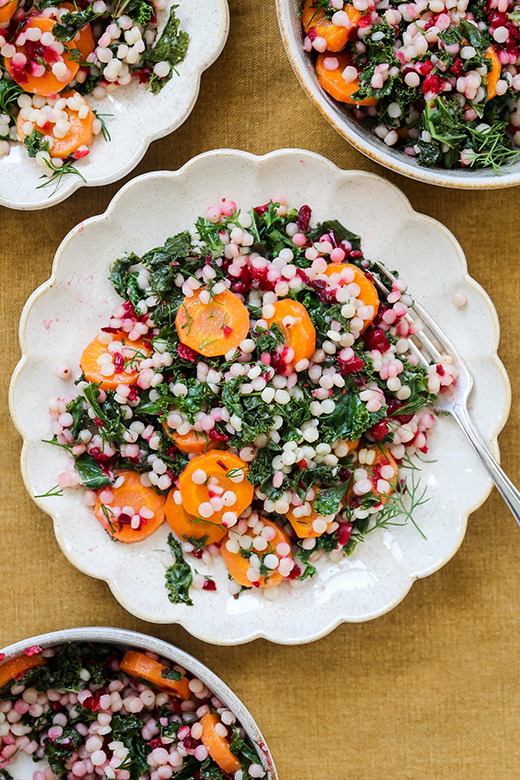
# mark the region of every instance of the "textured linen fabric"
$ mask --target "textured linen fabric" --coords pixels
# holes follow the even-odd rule
[[[0,646],[40,632],[81,625],[113,625],[153,633],[196,655],[226,681],[250,708],[267,738],[282,780],[505,780],[519,777],[520,530],[496,491],[470,519],[466,539],[457,555],[439,572],[415,584],[403,602],[390,613],[366,624],[342,625],[326,638],[307,646],[283,647],[260,641],[233,648],[212,647],[192,638],[180,626],[153,626],[133,618],[115,600],[104,583],[88,578],[69,564],[56,544],[50,518],[38,510],[26,493],[19,469],[20,439],[7,413],[8,380],[19,357],[17,326],[22,307],[30,293],[49,276],[54,253],[66,232],[82,219],[103,212],[123,181],[108,187],[82,190],[52,209],[27,213],[0,209],[0,261],[4,275],[0,288],[1,463],[0,556]],[[259,154],[281,147],[304,147],[323,154],[342,167],[375,171],[393,181],[409,197],[414,208],[440,220],[455,234],[465,251],[471,275],[484,286],[496,305],[502,328],[501,356],[513,382],[512,414],[500,441],[503,466],[520,485],[520,464],[515,455],[519,434],[518,390],[519,354],[518,188],[487,193],[448,190],[421,184],[388,172],[358,153],[331,128],[301,90],[286,57],[277,27],[273,0],[262,5],[252,0],[231,0],[231,33],[221,58],[203,77],[199,100],[189,119],[173,135],[153,143],[140,166],[126,180],[145,171],[178,168],[194,155],[215,147],[237,147]]]

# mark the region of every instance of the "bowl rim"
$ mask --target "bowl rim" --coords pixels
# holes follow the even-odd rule
[[[6,658],[22,654],[27,647],[38,646],[45,648],[68,642],[107,642],[151,651],[169,660],[179,664],[204,682],[216,696],[222,700],[237,717],[256,749],[263,766],[267,771],[266,780],[278,780],[278,775],[271,754],[261,730],[250,712],[240,699],[220,677],[192,655],[172,644],[154,636],[131,630],[114,627],[93,626],[57,630],[39,634],[24,640],[20,640],[0,649]]]
[[[286,53],[295,74],[301,86],[318,111],[323,115],[339,134],[358,150],[374,161],[395,172],[414,180],[433,185],[456,189],[479,190],[500,189],[520,185],[520,167],[515,173],[504,173],[499,176],[483,175],[479,170],[468,169],[468,177],[450,176],[448,169],[414,166],[408,162],[405,155],[401,155],[402,161],[375,144],[365,140],[364,135],[354,130],[338,116],[338,109],[333,102],[326,97],[321,87],[310,78],[305,64],[307,57],[293,34],[291,0],[275,0],[279,27]]]
[[[492,320],[493,336],[490,359],[502,378],[505,398],[501,416],[489,438],[490,448],[496,458],[500,459],[497,437],[507,421],[511,406],[511,384],[504,366],[497,353],[500,337],[500,326],[497,313],[491,298],[480,284],[470,276],[465,255],[459,242],[443,223],[414,209],[410,201],[398,187],[379,174],[361,170],[344,170],[322,155],[307,150],[286,148],[258,155],[240,150],[223,148],[202,153],[192,158],[177,170],[164,170],[145,173],[125,184],[114,196],[103,213],[89,218],[72,228],[59,245],[53,260],[51,276],[32,292],[22,311],[19,326],[19,339],[22,355],[13,372],[9,388],[9,409],[14,424],[23,439],[20,457],[22,477],[29,495],[39,508],[52,518],[57,542],[68,561],[84,573],[106,582],[114,596],[127,611],[139,618],[153,623],[170,625],[179,621],[151,619],[130,605],[110,577],[110,573],[100,577],[94,575],[68,551],[61,534],[58,519],[34,494],[27,468],[27,458],[31,441],[16,413],[15,390],[19,378],[29,360],[29,354],[25,337],[28,317],[34,304],[56,282],[61,259],[68,244],[91,222],[107,222],[120,201],[130,189],[140,186],[143,181],[164,178],[174,181],[187,173],[205,159],[213,159],[217,156],[232,156],[262,166],[264,161],[292,155],[318,161],[336,175],[354,175],[364,179],[381,181],[392,190],[405,208],[408,214],[434,225],[449,237],[457,253],[460,265],[461,278],[485,300]],[[436,561],[426,568],[409,572],[399,594],[393,601],[362,616],[346,617],[341,613],[319,630],[303,638],[280,639],[272,638],[261,626],[238,638],[213,640],[202,632],[192,633],[198,638],[216,645],[233,645],[246,643],[261,638],[277,643],[287,645],[305,644],[322,638],[343,623],[363,622],[377,618],[396,607],[405,597],[416,580],[424,578],[439,570],[456,554],[465,536],[469,516],[485,502],[494,486],[490,479],[485,492],[461,514],[460,533],[453,547],[442,561]]]
[[[68,198],[81,187],[98,187],[108,185],[120,180],[130,173],[141,161],[145,155],[151,143],[172,133],[187,120],[196,104],[200,91],[202,74],[218,59],[224,48],[229,34],[230,22],[230,16],[228,0],[217,0],[220,6],[220,29],[213,49],[207,50],[193,74],[193,78],[187,101],[187,108],[183,115],[175,118],[170,122],[143,136],[133,155],[121,166],[114,171],[97,177],[93,180],[83,180],[80,176],[70,177],[68,185],[58,189],[52,194],[43,196],[43,201],[36,201],[28,204],[17,200],[0,195],[0,206],[22,211],[31,211],[47,209],[62,202]]]

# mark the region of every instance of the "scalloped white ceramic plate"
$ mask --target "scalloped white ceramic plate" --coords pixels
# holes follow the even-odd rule
[[[41,170],[34,160],[30,159],[23,144],[12,144],[10,154],[0,158],[0,204],[14,209],[29,210],[46,208],[64,200],[81,186],[102,186],[118,180],[133,170],[143,157],[151,142],[172,132],[186,120],[194,106],[199,92],[201,75],[218,57],[226,42],[229,26],[229,13],[227,0],[205,0],[201,3],[190,0],[169,0],[167,9],[159,13],[159,31],[167,19],[170,6],[177,3],[177,15],[181,22],[180,28],[191,36],[185,59],[177,67],[178,77],[175,73],[159,94],[154,95],[135,79],[127,86],[121,87],[101,100],[88,97],[91,107],[103,114],[113,114],[105,119],[112,140],[108,143],[100,136],[93,141],[90,155],[77,165],[87,183],[77,176],[66,176],[55,191],[53,183],[39,190]]]
[[[178,171],[150,173],[133,180],[120,191],[104,214],[90,219],[71,230],[57,251],[51,279],[34,292],[26,304],[19,327],[23,356],[13,376],[10,393],[11,414],[24,440],[21,463],[27,488],[33,497],[47,492],[66,463],[65,452],[40,441],[49,437],[48,398],[74,391],[72,385],[57,378],[54,368],[63,362],[76,367],[83,347],[106,320],[117,298],[107,279],[109,264],[127,250],[141,253],[164,242],[168,236],[192,226],[197,216],[223,196],[230,197],[245,209],[281,194],[281,189],[291,205],[311,204],[315,220],[335,217],[362,236],[365,253],[396,269],[464,355],[476,379],[471,403],[474,420],[497,456],[497,435],[507,419],[510,402],[510,384],[496,353],[500,330],[493,304],[480,286],[468,276],[464,254],[452,234],[435,220],[415,212],[399,190],[379,176],[357,171],[343,171],[321,156],[301,150],[282,150],[260,157],[233,150],[217,150],[195,158]],[[295,589],[284,583],[275,602],[267,601],[261,592],[244,592],[237,601],[227,593],[224,561],[216,560],[213,571],[218,592],[193,591],[194,607],[169,604],[164,586],[164,567],[171,560],[166,551],[166,526],[139,545],[114,544],[82,501],[81,491],[67,491],[65,496],[37,500],[38,506],[53,517],[57,540],[68,559],[83,572],[106,581],[117,599],[133,614],[152,622],[179,623],[200,639],[218,644],[236,644],[260,637],[285,644],[308,642],[326,634],[342,621],[364,621],[390,610],[406,595],[414,580],[436,571],[453,556],[464,536],[468,515],[486,499],[492,483],[452,418],[440,418],[431,438],[431,457],[437,462],[425,464],[422,476],[432,500],[417,513],[417,521],[428,538],[426,542],[412,526],[377,532],[338,565],[320,560],[317,577]],[[469,302],[460,310],[451,302],[454,291],[463,290]]]
[[[278,775],[272,758],[261,731],[250,713],[241,701],[219,677],[196,659],[178,648],[162,640],[144,634],[118,628],[102,627],[83,627],[57,631],[35,636],[0,649],[8,658],[22,654],[26,648],[36,646],[45,648],[68,642],[95,642],[110,643],[127,648],[150,651],[181,666],[203,682],[235,715],[256,748],[262,764],[266,771],[265,780],[278,780]],[[32,780],[34,771],[45,767],[45,763],[40,761],[36,767],[31,757],[20,751],[19,755],[8,770],[15,780]]]

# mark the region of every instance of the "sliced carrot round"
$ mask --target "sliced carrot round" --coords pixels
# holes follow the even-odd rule
[[[110,351],[107,344],[100,341],[100,336],[95,337],[84,350],[80,362],[80,367],[89,382],[99,383],[103,390],[113,390],[119,385],[130,385],[136,383],[139,372],[139,363],[151,354],[150,343],[141,338],[131,342],[128,338],[128,334],[122,331],[113,334],[113,342],[120,342],[122,347],[114,352]],[[102,366],[105,365],[103,355],[113,355],[114,374],[106,377],[102,371]],[[133,369],[128,372],[126,368]]]
[[[202,727],[202,734],[200,738],[211,757],[226,774],[232,775],[241,769],[241,765],[239,759],[231,752],[229,739],[216,731],[216,725],[222,723],[220,717],[215,713],[208,712],[201,718],[200,723]]]
[[[50,151],[51,156],[63,159],[67,158],[83,146],[88,146],[93,136],[92,126],[93,128],[94,115],[88,104],[78,92],[60,93],[60,99],[77,98],[89,110],[86,117],[80,119],[79,112],[66,106],[62,109],[71,127],[65,137],[61,138],[54,136],[53,131],[55,123],[50,122],[43,128],[25,118],[23,110],[19,112],[17,120],[17,129],[19,138],[21,142],[36,129],[53,139]],[[30,131],[26,125],[31,125]]]
[[[248,464],[236,455],[229,451],[216,450],[192,458],[180,476],[179,484],[183,505],[189,514],[218,523],[222,522],[226,513],[230,513],[238,517],[251,503],[254,493],[254,488],[247,479]],[[231,503],[226,503],[220,508],[214,509],[210,503],[213,499],[218,508],[220,504],[219,499],[225,496],[224,502],[230,499]]]
[[[171,490],[168,495],[165,505],[165,513],[167,522],[178,537],[186,539],[193,538],[199,540],[207,536],[206,544],[211,544],[220,542],[228,530],[223,526],[211,521],[206,521],[187,513],[182,504],[177,504],[174,499],[175,490]]]
[[[378,104],[378,99],[373,97],[369,97],[361,99],[353,99],[353,94],[357,92],[359,88],[359,79],[357,78],[352,81],[345,81],[343,74],[347,66],[352,66],[352,59],[350,54],[345,52],[338,52],[334,56],[338,63],[337,67],[331,70],[325,67],[325,59],[331,60],[330,54],[320,53],[316,59],[315,68],[318,78],[320,84],[325,91],[338,101],[358,106],[374,106]]]
[[[327,44],[327,50],[331,52],[337,52],[344,48],[347,42],[349,32],[346,27],[335,25],[331,20],[326,17],[325,12],[321,6],[313,0],[306,0],[301,17],[304,30],[307,34],[311,29],[315,30],[317,35],[325,40]]]
[[[354,273],[353,283],[361,289],[357,299],[362,301],[365,306],[372,306],[374,314],[371,319],[366,320],[361,332],[367,328],[376,316],[379,310],[379,299],[377,291],[373,283],[360,268],[352,264],[336,263],[328,264],[324,274],[330,277],[335,274],[339,274],[346,269],[351,269]]]
[[[178,434],[176,430],[172,429],[168,424],[167,420],[164,420],[162,424],[167,435],[176,445],[179,450],[186,453],[197,454],[201,454],[212,449],[215,449],[219,443],[208,438],[207,434],[202,433],[191,429],[187,434]]]
[[[111,537],[125,543],[133,543],[141,541],[156,531],[165,520],[165,496],[157,494],[152,488],[142,485],[138,472],[124,471],[118,475],[124,477],[124,483],[118,488],[110,487],[98,491],[96,499],[95,512],[97,518]],[[108,489],[113,495],[113,499],[110,503],[102,502],[100,495]],[[139,515],[139,528],[133,528],[131,524],[132,517]],[[146,516],[153,512],[153,517]],[[130,509],[134,511],[130,516]],[[117,512],[116,507],[122,511]]]
[[[486,101],[488,101],[497,95],[496,88],[497,83],[501,75],[502,66],[498,57],[493,47],[490,45],[485,54],[485,58],[491,60],[492,67],[490,72],[487,75],[487,96]]]
[[[269,327],[274,323],[281,329],[284,339],[284,343],[294,351],[294,356],[291,362],[293,366],[303,359],[311,357],[315,350],[316,342],[316,331],[311,319],[305,307],[299,302],[289,298],[285,298],[273,304],[275,312],[273,316],[265,319]]]
[[[249,331],[249,312],[238,296],[227,290],[211,298],[207,304],[200,300],[202,290],[198,290],[190,299],[186,297],[178,310],[175,322],[179,338],[182,343],[205,357],[213,357],[226,354],[230,350],[236,348],[246,337]]]
[[[244,587],[250,587],[255,586],[263,588],[275,587],[282,581],[283,577],[276,569],[271,570],[271,574],[262,577],[254,583],[249,578],[247,574],[251,566],[249,558],[245,557],[240,552],[231,552],[226,545],[224,540],[221,546],[221,553],[230,574],[237,583]],[[268,546],[261,552],[253,551],[263,558],[268,554],[274,554],[281,558],[276,549],[278,544],[283,543],[290,545],[290,540],[284,530],[274,522],[262,517],[263,526],[272,528],[274,532],[273,538],[268,542]],[[250,536],[252,545],[255,536],[253,529],[249,529],[244,536]],[[228,539],[234,539],[236,535],[231,528],[228,535]]]
[[[79,65],[68,52],[74,47],[73,42],[62,43],[65,49],[62,55],[57,55],[53,48],[44,45],[42,55],[34,55],[34,46],[25,45],[16,47],[17,51],[15,55],[20,54],[26,58],[26,64],[21,66],[13,65],[12,58],[4,58],[4,65],[12,77],[26,92],[50,97],[57,96],[74,77],[79,69]],[[30,28],[38,28],[42,34],[52,34],[52,30],[57,21],[53,18],[34,13],[26,18],[22,32]],[[65,63],[66,71],[63,77],[58,79],[51,68],[58,63]]]
[[[29,656],[24,654],[6,661],[0,664],[0,688],[2,688],[11,681],[15,682],[19,680],[31,669],[46,664],[46,659],[39,653]]]
[[[166,673],[171,669],[158,661],[150,658],[146,654],[136,651],[127,651],[124,656],[120,664],[121,671],[131,678],[145,680],[150,683],[155,688],[173,693],[178,697],[184,700],[189,700],[191,693],[187,677],[183,675],[182,680],[173,680],[163,676],[163,672]]]
[[[4,24],[10,21],[18,7],[18,0],[0,0],[0,24]]]

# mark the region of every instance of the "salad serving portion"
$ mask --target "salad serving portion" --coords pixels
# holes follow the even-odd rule
[[[110,142],[110,109],[106,112],[94,110],[89,103],[90,96],[100,99],[135,80],[153,93],[158,93],[176,72],[176,65],[184,59],[188,46],[188,34],[181,30],[175,4],[171,8],[158,36],[158,15],[167,8],[166,0],[115,0],[111,4],[100,0],[90,3],[85,0],[57,3],[52,0],[37,0],[33,5],[24,0],[0,0],[0,158],[10,153],[12,143],[23,143],[46,177],[41,187],[53,182],[58,185],[64,175],[71,174],[84,178],[76,163],[89,154],[91,142],[98,134]]]
[[[83,486],[85,502],[114,543],[140,543],[167,520],[173,532],[167,538],[174,559],[164,578],[171,602],[191,604],[190,587],[215,591],[215,579],[199,571],[221,554],[229,572],[229,591],[237,597],[242,589],[258,589],[273,599],[282,580],[297,586],[315,574],[314,562],[324,554],[337,563],[374,529],[413,522],[414,508],[428,500],[410,456],[427,453],[427,436],[436,419],[431,406],[439,392],[453,383],[456,373],[449,355],[427,370],[417,364],[408,339],[419,325],[406,319],[412,301],[401,280],[392,285],[363,254],[360,238],[334,218],[313,226],[309,205],[296,210],[279,198],[245,212],[225,198],[196,221],[195,230],[180,233],[139,257],[132,253],[114,261],[109,276],[121,299],[104,327],[83,350],[79,371],[65,364],[56,369],[65,382],[75,377],[76,391],[50,401],[52,443],[71,455],[70,468],[57,476],[58,484],[48,495]]]
[[[488,168],[498,171],[509,167],[519,158],[520,132],[519,92],[520,88],[520,15],[515,0],[418,0],[408,3],[397,0],[351,0],[306,0],[302,6],[303,48],[315,56],[315,69],[320,85],[334,100],[351,107],[352,115],[386,145],[398,149],[421,166]]]
[[[11,780],[19,756],[26,754],[39,763],[32,775],[33,780],[95,780],[100,777],[109,780],[222,780],[266,777],[270,757],[266,750],[261,758],[236,716],[202,681],[183,668],[153,653],[98,642],[94,643],[67,643],[42,649],[38,646],[27,647],[24,654],[0,660],[0,778]]]

